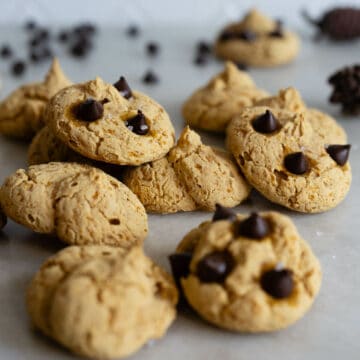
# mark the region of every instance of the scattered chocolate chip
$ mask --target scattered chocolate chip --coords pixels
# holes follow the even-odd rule
[[[229,252],[225,251],[217,251],[205,256],[197,265],[197,274],[201,282],[208,283],[214,282],[218,283],[222,283],[230,273],[233,269],[235,264],[233,258]]]
[[[80,58],[86,56],[91,49],[92,45],[90,41],[85,38],[84,38],[77,40],[70,48],[70,53],[74,56]]]
[[[169,256],[169,259],[173,276],[178,287],[181,288],[180,283],[180,278],[184,278],[188,276],[190,271],[190,269],[189,269],[193,254],[189,252],[185,252],[181,253],[175,253]]]
[[[236,215],[234,211],[230,208],[224,207],[219,204],[216,204],[216,209],[212,219],[213,222],[220,220],[227,220],[232,221],[236,220]]]
[[[126,30],[126,34],[131,37],[136,37],[140,34],[140,30],[138,26],[136,25],[130,25]]]
[[[305,173],[308,171],[309,167],[309,163],[307,157],[302,153],[304,152],[295,152],[297,153],[292,153],[286,156],[284,160],[284,164],[286,169],[290,172],[294,174],[300,175]]]
[[[84,24],[80,24],[74,27],[73,32],[75,35],[84,36],[91,36],[95,34],[97,30],[96,26],[94,24],[90,23],[82,23]]]
[[[338,165],[343,166],[348,161],[351,145],[349,144],[346,145],[329,145],[326,149],[327,152],[330,156]]]
[[[237,68],[242,71],[244,71],[248,70],[248,66],[246,64],[242,63],[236,63]]]
[[[250,42],[255,40],[257,36],[256,33],[253,32],[249,30],[247,30],[238,34],[238,38],[245,41]]]
[[[33,37],[29,39],[28,44],[31,47],[36,47],[40,45],[41,44],[41,40],[40,39],[36,37]]]
[[[212,49],[211,44],[208,43],[204,41],[201,41],[197,44],[196,49],[199,54],[203,54],[207,55],[211,53],[212,51]]]
[[[275,116],[274,116],[270,110],[266,110],[265,113],[259,116],[252,121],[252,125],[255,131],[266,134],[272,133],[278,129],[279,125],[278,121]]]
[[[23,74],[25,72],[26,68],[26,64],[25,62],[21,60],[16,60],[18,61],[13,62],[11,66],[11,71],[14,76],[19,76]]]
[[[149,56],[156,56],[158,54],[159,50],[160,49],[158,44],[154,42],[149,42],[151,43],[146,44],[146,51]]]
[[[40,41],[44,41],[49,39],[50,35],[50,34],[49,30],[43,28],[41,29],[37,29],[35,35],[35,37],[39,39]]]
[[[227,41],[237,39],[239,36],[240,35],[236,32],[232,30],[226,30],[222,32],[219,37],[219,41]]]
[[[62,43],[65,43],[69,40],[70,36],[68,32],[64,30],[62,31],[60,31],[57,37],[58,41]]]
[[[0,50],[0,56],[3,58],[9,58],[11,57],[13,53],[11,47],[8,45],[3,45]]]
[[[208,59],[206,55],[201,54],[197,54],[194,60],[194,63],[199,66],[203,66],[207,64],[208,63]]]
[[[125,78],[126,77],[121,76],[119,80],[113,84],[114,86],[120,93],[124,98],[128,99],[132,97],[132,93],[131,89],[128,84]]]
[[[238,235],[239,235],[253,239],[261,239],[267,236],[270,232],[270,225],[267,219],[263,218],[263,217],[256,213],[252,213],[248,218],[242,221],[237,224],[237,231]]]
[[[42,47],[40,48],[36,48],[31,50],[29,56],[30,60],[35,63],[48,59],[53,57],[53,53],[51,49],[47,47]]]
[[[139,110],[138,109],[138,114],[132,118],[128,119],[125,124],[128,129],[138,135],[145,135],[147,134],[149,130],[149,126],[147,125],[145,117],[143,113]]]
[[[261,286],[265,292],[266,292],[271,296],[275,298],[280,299],[285,298],[290,296],[292,292],[294,287],[293,274],[291,270],[286,269],[278,270],[274,269],[264,273],[261,278]]]
[[[146,72],[142,79],[143,82],[147,84],[155,84],[159,82],[159,78],[158,77],[155,73],[150,70]]]
[[[24,28],[29,31],[34,30],[36,27],[36,22],[32,20],[28,20],[25,24]]]
[[[88,98],[83,102],[76,106],[74,112],[76,117],[81,120],[89,122],[95,121],[99,119],[103,116],[104,109],[102,103],[91,98]]]
[[[284,35],[283,31],[281,30],[283,29],[276,29],[272,31],[268,34],[271,38],[272,37],[282,38]]]
[[[101,100],[101,104],[103,104],[103,105],[108,103],[111,101],[107,98],[103,98],[105,99]]]

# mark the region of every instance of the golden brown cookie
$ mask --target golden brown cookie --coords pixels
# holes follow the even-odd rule
[[[0,191],[1,204],[6,215],[15,221],[39,233],[53,233],[66,243],[79,245],[98,244],[117,246],[126,248],[143,242],[148,230],[147,217],[143,206],[138,199],[125,185],[96,168],[75,163],[54,163],[30,166],[28,170],[20,169],[6,179]]]
[[[258,88],[248,74],[239,70],[232,62],[227,62],[223,71],[212,78],[207,85],[195,91],[185,102],[182,109],[183,115],[187,124],[193,127],[211,131],[224,132],[232,117],[240,111],[243,107],[251,106],[257,101],[262,98],[268,96],[267,92]]]
[[[70,85],[71,82],[64,74],[57,59],[55,58],[45,78],[44,82],[28,84],[21,87],[16,90],[0,103],[0,133],[12,137],[20,139],[31,139],[44,125],[44,120],[43,113],[46,105],[50,98],[60,90]]]
[[[259,67],[273,67],[291,62],[297,55],[299,51],[300,43],[298,36],[294,33],[284,29],[281,23],[273,20],[253,9],[246,15],[242,21],[230,24],[224,28],[215,43],[215,52],[218,57],[238,63]]]
[[[190,305],[206,320],[222,328],[243,332],[259,332],[279,330],[288,326],[300,319],[309,309],[319,291],[321,283],[321,271],[320,264],[308,245],[300,236],[290,218],[275,212],[266,212],[261,214],[237,215],[235,222],[224,219],[203,224],[192,232],[192,258],[188,275],[181,278],[182,289]],[[178,249],[189,247],[188,239]]]
[[[168,115],[164,109],[152,99],[141,93],[133,91],[131,97],[123,97],[115,86],[106,83],[99,78],[82,84],[73,85],[57,93],[48,104],[46,111],[46,121],[54,135],[73,150],[86,157],[99,161],[121,165],[136,165],[155,160],[164,156],[174,144],[174,130]]]
[[[227,153],[202,144],[200,136],[187,127],[183,131],[176,145],[165,158],[134,168],[130,168],[124,172],[123,182],[138,196],[148,212],[168,213],[180,211],[207,210],[215,210],[215,204],[220,202],[226,206],[236,206],[249,195],[250,188],[240,173],[236,165]]]

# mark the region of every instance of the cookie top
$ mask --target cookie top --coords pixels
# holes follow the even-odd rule
[[[232,117],[243,108],[252,105],[261,98],[268,96],[267,92],[256,87],[255,83],[247,73],[238,69],[234,63],[227,62],[223,71],[212,78],[208,84],[194,92],[184,103],[182,110],[186,123],[192,127],[219,132],[224,132]]]
[[[260,67],[272,67],[290,62],[298,55],[300,44],[299,39],[295,33],[283,29],[282,24],[273,20],[253,9],[246,15],[242,21],[228,25],[223,29],[216,42],[214,48],[216,55],[221,58],[243,64]]]
[[[316,129],[303,112],[294,113],[287,110],[259,106],[242,110],[232,121],[227,130],[227,146],[234,156],[248,181],[269,200],[297,211],[313,213],[329,210],[341,202],[349,190],[351,181],[351,170],[347,158],[349,151],[349,146],[345,145],[341,155],[346,155],[340,163],[330,154],[331,150],[330,144],[324,142]]]
[[[318,261],[305,241],[301,238],[292,222],[288,217],[275,212],[266,212],[261,214],[237,215],[236,221],[221,220],[206,224],[202,224],[193,240],[193,252],[189,275],[181,279],[182,288],[189,303],[206,320],[220,327],[235,331],[252,332],[272,331],[284,328],[301,318],[310,308],[320,288],[321,282],[321,269]]]
[[[46,105],[50,98],[63,88],[71,85],[71,82],[64,74],[57,59],[55,57],[43,83],[33,83],[22,86],[16,90],[0,103],[0,133],[12,137],[22,139],[29,139],[33,137],[36,132],[44,126],[44,120],[43,113]]]
[[[53,297],[52,305],[50,311],[50,319],[53,337],[63,345],[76,353],[93,358],[100,358],[104,359],[124,357],[133,353],[148,341],[162,337],[174,319],[176,314],[175,306],[178,298],[177,291],[172,278],[146,256],[140,247],[135,247],[127,252],[116,256],[95,258],[87,261],[77,267],[58,286]]]
[[[32,166],[27,170],[20,169],[6,179],[1,189],[0,196],[2,207],[7,216],[36,232],[45,233],[54,233],[62,240],[70,244],[103,244],[128,248],[135,244],[142,243],[147,234],[148,227],[145,209],[136,196],[123,184],[99,169],[74,163],[53,163]]]
[[[154,212],[167,213],[181,211],[192,211],[197,209],[208,210],[214,210],[216,203],[220,202],[227,206],[236,206],[249,195],[250,187],[243,178],[232,158],[226,152],[212,148],[203,144],[198,134],[186,127],[183,131],[176,145],[169,153],[167,157],[139,167],[126,170],[124,174],[123,181],[138,197],[148,211]]]
[[[137,165],[160,158],[165,155],[174,144],[174,130],[168,115],[164,109],[152,99],[141,93],[133,91],[130,98],[122,96],[115,86],[106,83],[99,78],[82,84],[77,84],[60,91],[51,100],[46,109],[46,120],[54,135],[75,151],[86,157],[96,160],[121,165]]]

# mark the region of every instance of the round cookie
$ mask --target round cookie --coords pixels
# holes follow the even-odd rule
[[[99,78],[95,80],[71,86],[57,93],[51,100],[46,109],[46,121],[54,135],[73,150],[88,158],[118,165],[136,165],[155,160],[164,156],[174,144],[174,130],[168,115],[164,109],[152,99],[141,93],[133,91],[131,97],[122,96],[115,86],[106,83]]]
[[[176,145],[165,158],[134,168],[127,169],[124,173],[123,181],[138,197],[148,212],[169,213],[180,211],[207,210],[214,210],[216,203],[220,202],[226,206],[236,206],[250,194],[250,187],[243,178],[232,158],[226,152],[212,148],[203,144],[198,134],[186,127],[183,131]]]
[[[182,288],[189,303],[204,319],[222,328],[243,332],[261,332],[278,330],[286,327],[297,321],[308,311],[320,289],[321,281],[321,269],[318,261],[307,244],[300,236],[290,218],[275,212],[268,212],[249,216],[239,214],[236,221],[221,220],[206,224],[202,224],[196,236],[197,241],[192,244],[193,252],[189,275],[180,279]]]
[[[100,244],[116,246],[127,248],[142,243],[148,232],[147,216],[144,208],[136,196],[123,184],[99,169],[74,163],[51,163],[31,166],[27,171],[20,169],[6,179],[0,194],[1,204],[6,215],[15,221],[39,233],[53,233],[66,243],[79,245],[90,244]]]
[[[223,71],[210,80],[208,84],[194,92],[185,102],[182,109],[183,115],[187,124],[193,127],[216,132],[224,132],[232,117],[245,107],[252,106],[255,102],[264,97],[268,96],[267,92],[258,88],[248,74],[239,70],[232,62],[227,62]]]
[[[42,331],[46,336],[52,336],[51,325],[49,315],[55,291],[61,282],[79,265],[91,259],[95,258],[115,256],[121,256],[125,251],[124,249],[107,246],[69,246],[47,259],[33,278],[28,288],[26,299],[28,313],[35,327]]]
[[[299,51],[300,43],[299,39],[295,33],[283,29],[281,23],[272,20],[264,15],[253,9],[244,18],[241,22],[233,23],[224,28],[216,41],[214,50],[217,56],[223,59],[234,61],[234,62],[257,67],[273,67],[291,62],[297,55]]]
[[[45,78],[44,82],[40,83],[33,83],[25,85],[19,88],[12,93],[4,100],[0,104],[0,133],[10,137],[21,139],[31,139],[44,125],[44,118],[43,113],[46,105],[50,98],[60,90],[72,84],[71,82],[64,74],[57,59],[55,58]]]
[[[57,288],[54,295],[50,312],[50,319],[53,337],[63,345],[78,354],[92,358],[102,359],[121,358],[129,355],[135,352],[149,340],[162,337],[175,318],[176,312],[175,308],[178,298],[177,289],[171,277],[144,255],[141,247],[135,247],[120,256],[96,258],[79,265]]]
[[[227,146],[234,156],[250,184],[271,201],[300,212],[314,213],[329,210],[341,202],[349,190],[351,181],[351,170],[347,158],[349,151],[348,144],[341,150],[343,158],[339,163],[330,153],[331,147],[321,139],[317,131],[308,120],[305,113],[295,113],[284,110],[259,106],[246,109],[233,119],[227,130]],[[263,128],[256,129],[261,119]]]

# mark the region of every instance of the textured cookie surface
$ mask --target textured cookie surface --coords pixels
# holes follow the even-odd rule
[[[259,240],[239,234],[238,228],[248,216],[238,214],[236,223],[224,220],[203,224],[193,237],[196,241],[192,243],[193,253],[189,276],[180,280],[186,297],[191,305],[203,318],[220,327],[236,331],[253,332],[274,331],[288,326],[303,316],[312,304],[320,288],[321,282],[321,269],[318,261],[307,244],[300,236],[291,220],[287,217],[275,212],[267,212],[259,215],[269,224],[269,232]],[[293,287],[287,295],[281,298],[275,297],[265,290],[262,284],[263,275],[267,272],[276,269],[287,269],[292,275]],[[231,260],[231,266],[225,278],[214,281],[204,280],[205,274],[199,264],[210,255],[215,253],[226,254],[226,258]],[[222,269],[218,259],[218,269]]]
[[[165,158],[125,171],[123,181],[138,197],[148,211],[164,213],[183,211],[192,211],[198,209],[213,210],[216,203],[220,202],[226,206],[236,206],[249,195],[250,187],[243,178],[234,162],[226,152],[219,150],[215,150],[208,146],[203,145],[199,136],[187,127],[181,135],[177,144]]]
[[[100,170],[89,166],[72,163],[51,163],[47,164],[30,166],[28,170],[20,169],[6,179],[1,189],[1,201],[5,214],[15,221],[37,232],[44,233],[54,233],[61,239],[70,244],[103,244],[124,247],[128,247],[142,242],[147,234],[147,217],[144,208],[135,195],[124,185],[112,177]]]
[[[251,10],[241,22],[233,23],[227,26],[222,32],[216,42],[215,47],[215,54],[221,58],[244,64],[261,67],[271,67],[291,62],[297,55],[299,51],[299,40],[296,34],[285,30],[276,22],[255,10]]]
[[[106,83],[99,78],[95,80],[72,86],[65,89],[52,98],[46,109],[46,120],[53,134],[72,149],[86,157],[96,160],[121,165],[137,165],[160,158],[165,155],[174,144],[174,130],[167,113],[160,105],[146,95],[133,91],[132,96],[128,99],[122,96],[114,86]],[[76,109],[83,102],[90,99],[103,103],[103,113],[97,120],[91,121],[80,120],[76,115]],[[140,110],[145,117],[145,122],[149,129],[147,134],[139,135],[131,130],[126,126],[128,120],[133,119]]]
[[[297,211],[313,213],[329,210],[341,202],[349,190],[351,181],[351,170],[348,162],[341,166],[331,157],[327,151],[328,141],[324,141],[317,130],[307,118],[305,113],[296,113],[284,110],[259,106],[243,110],[239,115],[234,118],[228,128],[227,135],[227,146],[234,156],[248,181],[269,200]],[[263,133],[256,131],[253,125],[254,121],[270,110],[278,122],[278,127],[270,133]],[[300,174],[295,173],[285,166],[286,158],[294,154],[300,154],[306,158],[307,165],[305,170]]]
[[[213,78],[210,81],[206,86],[194,92],[186,101],[183,106],[182,112],[187,124],[193,127],[219,132],[225,131],[226,127],[234,115],[240,110],[245,107],[253,105],[256,101],[266,96],[266,92],[257,88],[250,76],[244,72],[239,70],[232,62],[226,63],[224,71]]]
[[[170,276],[143,254],[141,248],[135,247],[122,255],[107,257],[95,258],[84,263],[77,267],[56,289],[50,311],[50,319],[53,337],[67,348],[79,354],[93,358],[115,358],[128,356],[137,350],[149,340],[162,337],[174,319],[176,312],[175,307],[178,297],[176,288]]]
[[[50,98],[54,95],[61,89],[70,85],[71,81],[65,76],[61,69],[57,59],[54,59],[51,67],[43,83],[34,83],[22,86],[9,95],[0,105],[0,133],[16,138],[25,139],[31,139],[35,133],[44,126],[44,118],[43,113],[46,105]]]

